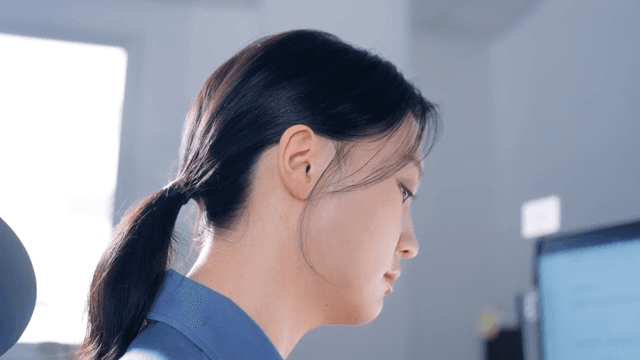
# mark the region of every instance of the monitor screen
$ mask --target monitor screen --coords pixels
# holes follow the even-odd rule
[[[539,300],[542,355],[544,360],[640,359],[640,234],[631,235],[627,226],[624,231],[617,233],[610,228],[605,232],[591,232],[558,237],[539,245],[539,253],[537,257],[537,283],[540,296]]]

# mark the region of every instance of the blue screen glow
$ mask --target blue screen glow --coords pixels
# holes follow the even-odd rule
[[[538,268],[543,352],[545,360],[640,359],[640,239],[544,254],[539,259]]]

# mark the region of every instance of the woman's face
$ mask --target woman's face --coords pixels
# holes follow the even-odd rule
[[[317,283],[328,291],[327,306],[331,308],[329,323],[354,324],[365,324],[376,318],[382,309],[383,298],[389,293],[390,281],[385,273],[400,271],[400,258],[413,258],[418,252],[418,245],[412,224],[410,210],[411,200],[410,195],[402,186],[415,194],[419,185],[421,163],[410,162],[407,166],[384,181],[356,190],[324,195],[313,211],[312,219],[305,233],[305,253],[311,265],[326,281],[320,278]],[[363,166],[357,173],[344,180],[338,188],[361,182],[381,159],[392,153],[398,143],[392,140],[369,163],[364,165],[382,145],[369,143],[354,155],[354,163],[349,174]]]

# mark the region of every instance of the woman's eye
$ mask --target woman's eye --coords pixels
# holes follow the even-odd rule
[[[409,195],[405,197],[403,195],[403,202],[404,202],[409,198],[413,196],[413,195],[405,186],[401,186],[404,193],[405,192]]]

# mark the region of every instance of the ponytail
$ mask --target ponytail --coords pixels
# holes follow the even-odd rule
[[[110,246],[103,254],[96,268],[92,281],[88,298],[88,318],[87,332],[83,343],[77,353],[77,360],[109,360],[121,358],[139,332],[161,286],[169,263],[169,254],[172,249],[173,230],[181,206],[188,201],[188,196],[172,183],[129,209],[114,229],[114,237]]]

